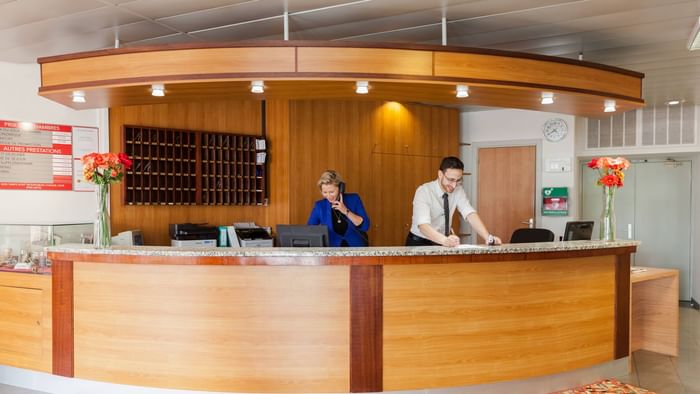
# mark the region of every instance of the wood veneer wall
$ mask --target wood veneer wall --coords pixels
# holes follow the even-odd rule
[[[359,193],[371,220],[370,241],[372,246],[403,245],[411,222],[413,194],[418,185],[436,178],[440,160],[443,156],[459,154],[459,122],[457,110],[423,105],[373,101],[342,101],[310,100],[308,101],[291,101],[290,110],[291,135],[290,144],[291,173],[294,178],[290,184],[291,223],[306,223],[314,201],[321,198],[316,183],[321,173],[328,168],[339,172],[346,182],[346,191]]]
[[[124,206],[121,186],[114,187],[111,199],[113,232],[141,228],[146,244],[169,245],[168,224],[188,222],[218,225],[241,221],[254,221],[260,225],[273,226],[280,223],[305,223],[315,200],[321,198],[315,183],[323,170],[332,169],[339,171],[348,184],[348,191],[360,193],[371,220],[370,240],[372,245],[402,245],[411,222],[411,206],[415,187],[435,178],[440,159],[447,155],[457,155],[459,150],[459,116],[457,110],[418,104],[401,104],[397,102],[309,100],[304,101],[268,100],[266,117],[268,146],[269,206]],[[110,109],[110,151],[122,151],[121,127],[125,124],[256,134],[261,134],[261,114],[259,101],[243,101],[229,100],[120,107]]]

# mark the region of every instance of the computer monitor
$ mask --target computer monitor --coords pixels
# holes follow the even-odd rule
[[[594,225],[594,221],[574,221],[566,223],[563,241],[582,240],[591,240]]]
[[[328,240],[328,228],[324,225],[277,225],[277,234],[279,246],[284,247],[327,247],[329,243]]]

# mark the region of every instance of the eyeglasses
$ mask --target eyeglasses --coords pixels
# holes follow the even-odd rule
[[[463,178],[455,179],[449,178],[451,177],[444,176],[444,179],[449,183],[457,185],[462,185],[463,181]]]

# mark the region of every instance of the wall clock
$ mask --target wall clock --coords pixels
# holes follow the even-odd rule
[[[542,131],[544,136],[547,141],[553,142],[557,142],[561,140],[566,136],[568,131],[568,127],[566,123],[563,119],[557,118],[551,118],[544,123]]]

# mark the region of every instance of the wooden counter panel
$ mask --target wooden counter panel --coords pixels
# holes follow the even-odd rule
[[[75,377],[86,379],[136,385],[183,389],[244,392],[349,392],[349,267],[292,267],[166,266],[75,263]]]
[[[571,259],[522,262],[480,263],[410,266],[384,265],[384,385],[383,390],[400,390],[457,386],[518,379],[567,371],[613,360],[615,332],[615,255]]]
[[[0,277],[0,342],[0,364],[51,373],[52,357],[51,284],[51,276],[30,274],[1,272]]]
[[[647,271],[639,272],[633,272],[631,276],[632,285],[631,294],[632,299],[631,324],[631,352],[642,349],[672,356],[678,356],[679,346],[679,311],[678,307],[679,291],[679,274],[677,270],[643,267]]]
[[[587,67],[540,60],[479,54],[466,54],[443,52],[435,52],[435,76],[440,77],[471,78],[482,80],[503,81],[517,81],[525,84],[555,86],[602,92],[624,96],[631,98],[641,98],[641,78],[635,76]]]
[[[105,83],[114,84],[121,80],[137,79],[141,78],[155,82],[164,77],[185,76],[190,79],[194,74],[198,80],[208,75],[239,73],[295,72],[295,48],[265,47],[262,48],[217,48],[166,50],[138,53],[128,53],[79,59],[66,60],[42,64],[42,87],[99,81]]]
[[[432,51],[423,51],[396,49],[366,48],[332,48],[310,47],[299,47],[297,51],[297,72],[329,73],[354,73],[432,76],[433,72],[432,68],[433,56]]]

